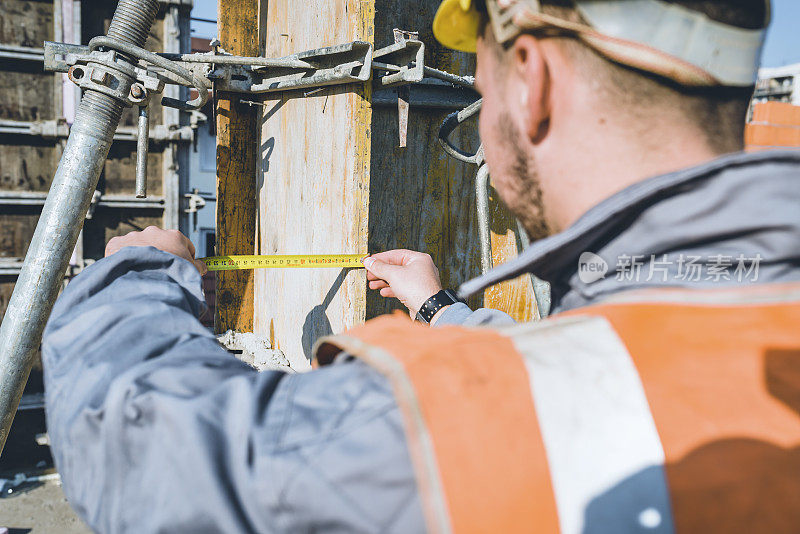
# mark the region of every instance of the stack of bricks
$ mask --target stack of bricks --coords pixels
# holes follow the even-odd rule
[[[778,102],[765,102],[754,104],[752,121],[746,126],[745,135],[745,144],[748,151],[771,149],[800,148],[800,107],[788,103]]]

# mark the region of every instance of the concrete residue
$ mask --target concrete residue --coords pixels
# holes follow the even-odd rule
[[[296,372],[301,370],[294,368],[288,358],[279,350],[273,349],[269,340],[252,333],[243,333],[230,331],[218,337],[219,343],[238,358],[259,371],[274,370],[289,372]]]

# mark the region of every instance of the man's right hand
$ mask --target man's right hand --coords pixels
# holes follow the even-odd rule
[[[409,250],[399,249],[376,254],[364,259],[370,289],[380,290],[380,296],[399,299],[409,310],[411,317],[415,318],[417,313],[426,300],[437,293],[442,289],[438,270],[430,255]]]

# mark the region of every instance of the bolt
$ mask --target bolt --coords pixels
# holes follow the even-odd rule
[[[142,86],[138,84],[135,84],[131,86],[131,96],[136,99],[144,98],[145,92]]]

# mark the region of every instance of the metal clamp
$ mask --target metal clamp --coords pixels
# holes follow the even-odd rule
[[[128,98],[130,88],[136,79],[137,74],[134,68],[130,67],[128,62],[119,59],[117,54],[112,51],[104,52],[98,52],[85,57],[79,62],[69,67],[67,72],[69,79],[83,90],[93,90],[105,94],[126,105],[130,105]]]
[[[253,75],[262,74],[264,78],[251,86],[251,93],[265,93],[348,83],[365,82],[372,76],[373,47],[370,43],[355,41],[346,44],[303,52],[283,59],[305,62],[312,67],[293,68],[253,67]]]
[[[421,41],[412,39],[410,40],[401,40],[394,44],[375,51],[373,65],[374,70],[385,74],[376,75],[375,82],[385,87],[408,84],[419,83],[424,79],[424,62],[425,46]]]
[[[162,97],[162,105],[188,111],[200,109],[204,106],[208,99],[208,91],[210,87],[205,78],[184,68],[176,63],[147,50],[109,37],[100,36],[92,39],[89,43],[90,50],[94,51],[102,47],[120,52],[138,60],[157,66],[174,75],[171,81],[176,82],[182,85],[194,87],[198,92],[198,98],[187,102],[166,97]],[[148,81],[146,76],[142,83],[146,86]]]
[[[184,194],[186,206],[183,210],[185,214],[190,214],[197,213],[198,211],[206,206],[206,198],[213,200],[216,198],[211,195],[201,193],[196,187],[191,193]]]
[[[67,72],[73,82],[85,89],[95,89],[121,100],[127,105],[141,105],[145,97],[132,95],[119,86],[114,76],[104,69],[122,69],[144,89],[147,96],[163,91],[164,82],[193,87],[198,90],[198,97],[188,102],[165,97],[161,100],[163,105],[189,111],[199,109],[207,102],[210,87],[206,79],[198,73],[194,73],[166,57],[112,38],[101,36],[91,40],[88,46],[84,46],[46,41],[44,51],[44,70],[55,72]],[[119,53],[145,63],[142,68],[131,69],[120,65],[116,60]],[[165,81],[155,69],[148,68],[148,64],[165,71]]]

